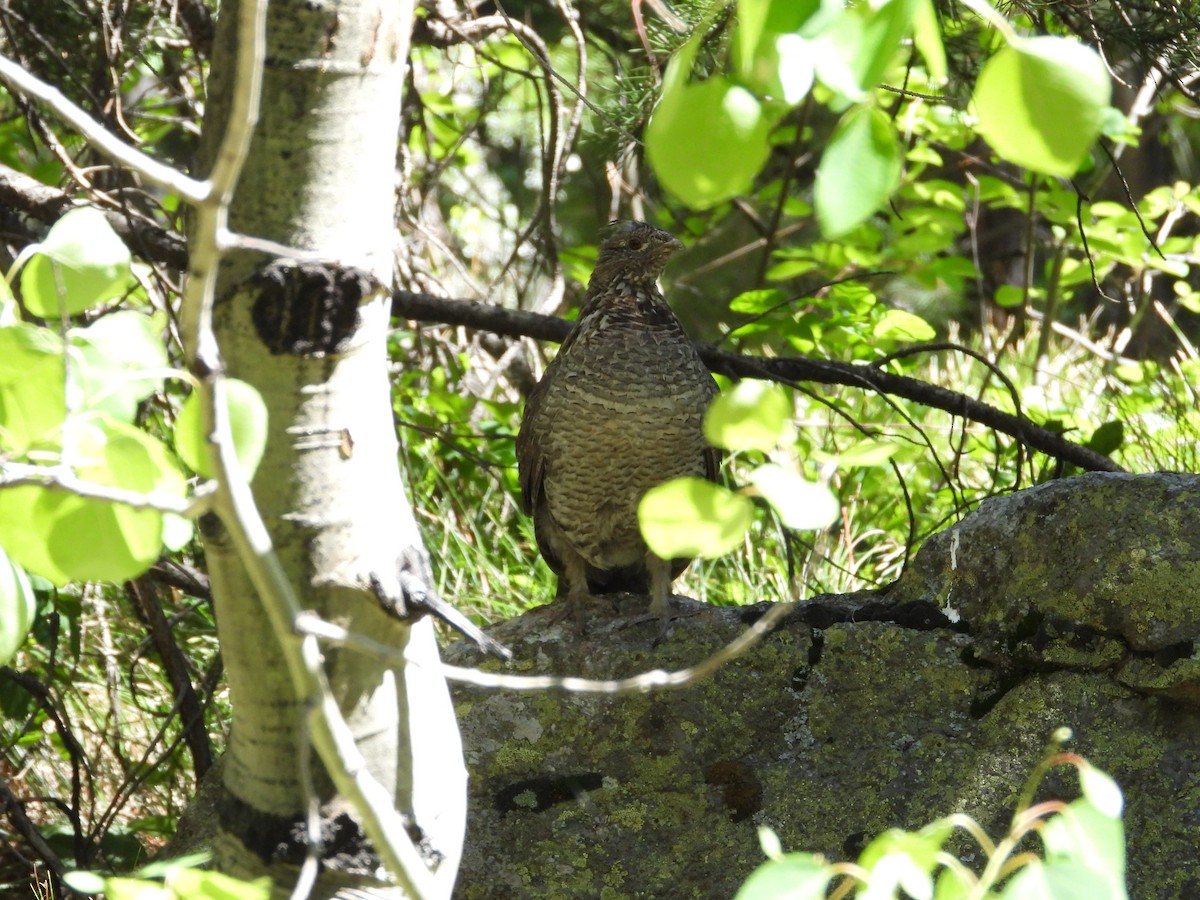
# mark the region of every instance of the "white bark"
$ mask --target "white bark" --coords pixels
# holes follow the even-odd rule
[[[402,624],[385,614],[369,588],[372,578],[394,578],[399,554],[422,543],[400,479],[386,363],[387,291],[373,291],[358,307],[358,323],[334,353],[269,352],[252,311],[260,294],[248,276],[268,259],[261,254],[235,253],[222,270],[214,322],[228,374],[257,386],[267,403],[270,419],[268,449],[253,481],[255,499],[304,606],[345,627],[387,641],[429,665],[390,668],[348,649],[326,650],[327,679],[372,774],[442,859],[434,868],[438,895],[448,896],[460,856],[465,817],[465,771],[449,693],[434,664],[437,649],[430,621]],[[338,266],[365,270],[383,287],[390,285],[393,250],[394,165],[412,9],[410,0],[271,0],[262,113],[229,218],[232,231],[284,244]],[[206,529],[206,550],[235,719],[223,774],[227,791],[256,812],[285,820],[303,813],[307,802],[300,770],[304,710],[248,576],[218,527]],[[223,0],[218,26],[205,127],[209,148],[219,138],[231,67],[235,0]],[[243,876],[280,869],[247,852],[241,836],[224,829],[215,842],[218,867]],[[326,808],[338,809],[327,775],[318,771],[315,788]],[[313,896],[334,895],[333,878]]]

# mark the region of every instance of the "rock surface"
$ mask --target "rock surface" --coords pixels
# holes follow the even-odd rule
[[[460,898],[549,897],[728,898],[762,859],[756,827],[772,826],[786,848],[852,860],[871,837],[892,826],[915,828],[955,811],[973,815],[994,837],[1004,833],[1018,795],[1054,729],[1065,724],[1076,733],[1071,748],[1114,776],[1125,792],[1131,898],[1200,898],[1200,695],[1195,643],[1200,634],[1200,476],[1091,474],[989,500],[960,524],[928,540],[899,582],[882,592],[812,598],[752,651],[694,686],[645,694],[613,696],[457,688],[456,696],[472,778],[468,844],[456,894]],[[766,606],[730,609],[689,604],[669,640],[653,647],[658,623],[646,620],[646,597],[621,596],[592,606],[585,639],[540,609],[491,630],[515,652],[514,664],[481,663],[484,670],[610,678],[693,665],[740,633]],[[1073,775],[1048,778],[1039,796],[1078,796]],[[955,838],[954,852],[978,868],[983,854],[969,840]],[[473,650],[458,644],[447,655],[456,664],[480,663]]]

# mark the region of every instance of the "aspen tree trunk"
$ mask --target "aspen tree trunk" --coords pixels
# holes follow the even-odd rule
[[[231,230],[307,251],[299,262],[248,252],[231,253],[221,272],[214,319],[227,374],[255,385],[269,405],[269,444],[253,483],[255,498],[303,606],[331,621],[390,644],[429,665],[388,667],[368,656],[331,646],[324,649],[327,678],[372,773],[408,817],[410,834],[435,870],[439,896],[449,896],[459,860],[465,819],[465,774],[459,736],[446,685],[434,665],[438,653],[430,619],[405,624],[385,615],[371,585],[394,583],[400,568],[428,580],[426,555],[400,478],[386,363],[386,340],[394,240],[395,163],[402,91],[413,15],[412,0],[270,0],[262,112],[230,216]],[[219,869],[246,878],[269,872],[285,896],[304,853],[303,824],[307,799],[300,769],[303,715],[259,599],[220,525],[207,522],[203,532],[233,713],[214,854]],[[377,863],[365,849],[356,811],[335,793],[315,754],[312,758],[325,829],[325,871],[315,897],[396,897],[400,891],[375,879]],[[221,136],[234,72],[236,0],[222,0],[209,85],[203,148],[210,157]]]

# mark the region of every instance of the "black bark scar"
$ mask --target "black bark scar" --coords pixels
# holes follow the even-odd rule
[[[259,338],[273,355],[288,354],[319,357],[343,351],[358,328],[360,303],[380,286],[372,275],[361,269],[276,260],[262,268],[250,281],[257,294],[252,309],[252,318]]]

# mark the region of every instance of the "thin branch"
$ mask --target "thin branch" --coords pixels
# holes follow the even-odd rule
[[[0,55],[0,79],[27,96],[35,98],[48,106],[61,118],[86,138],[92,146],[113,161],[135,170],[149,181],[194,203],[202,203],[207,199],[209,184],[194,179],[132,147],[120,140],[57,89],[28,72],[12,60]]]
[[[743,655],[757,644],[799,605],[795,601],[773,604],[766,613],[737,637],[696,665],[676,671],[657,669],[622,679],[608,680],[553,676],[526,676],[484,672],[479,669],[440,664],[440,670],[446,679],[481,687],[528,691],[545,690],[612,695],[649,692],[656,689],[685,687],[707,677],[724,665]],[[421,666],[422,662],[407,657],[401,650],[322,619],[313,613],[302,613],[296,624],[298,632],[368,653],[386,662]]]
[[[0,206],[18,209],[45,224],[50,225],[78,204],[70,195],[54,187],[46,185],[27,175],[0,163]],[[172,232],[119,210],[103,209],[104,214],[113,228],[132,249],[144,258],[179,269],[186,267],[187,253],[184,241]],[[37,235],[28,235],[33,240]]]
[[[1029,447],[1090,471],[1125,471],[1116,462],[1031,421],[999,409],[958,392],[909,377],[882,371],[870,366],[797,357],[766,359],[717,349],[697,343],[697,351],[712,371],[735,379],[752,378],[834,384],[870,389],[915,401],[988,426],[1017,439]],[[572,327],[569,321],[525,311],[515,311],[488,304],[396,290],[393,294],[392,315],[407,319],[480,329],[511,337],[527,336],[560,343]]]
[[[79,478],[69,466],[43,466],[3,461],[0,465],[0,489],[29,485],[126,506],[136,509],[150,509],[194,519],[208,511],[211,506],[215,486],[210,483],[200,484],[190,499],[183,499],[158,491],[145,493],[96,483]]]

